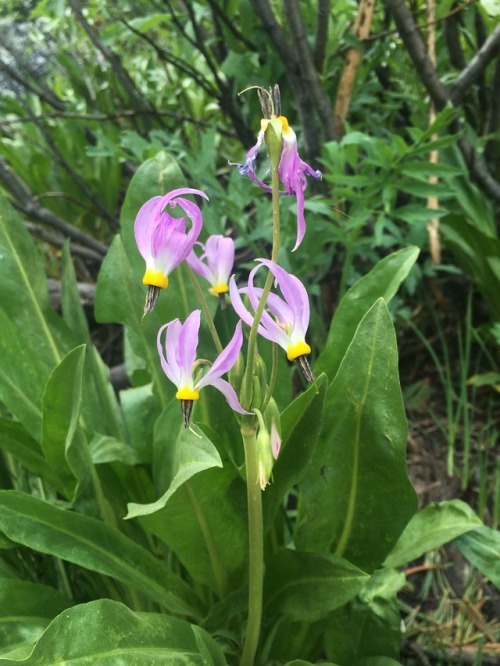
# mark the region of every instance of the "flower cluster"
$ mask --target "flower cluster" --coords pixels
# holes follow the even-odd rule
[[[269,481],[281,444],[279,411],[271,395],[253,395],[252,413],[243,408],[233,385],[221,377],[230,371],[237,362],[243,342],[242,324],[252,327],[256,333],[283,348],[289,361],[297,361],[308,381],[315,381],[306,358],[312,350],[305,339],[309,323],[309,303],[306,289],[299,279],[271,260],[257,259],[257,265],[250,271],[246,285],[239,288],[232,273],[235,255],[234,241],[226,235],[211,235],[204,244],[198,240],[203,224],[201,208],[185,196],[194,195],[209,200],[203,191],[182,187],[163,196],[153,197],[142,206],[136,217],[134,228],[137,248],[147,264],[142,282],[148,287],[144,315],[153,310],[161,290],[168,287],[170,273],[183,262],[210,284],[209,292],[219,297],[221,308],[226,306],[226,294],[240,320],[230,341],[223,350],[215,337],[220,353],[213,362],[197,358],[201,311],[195,309],[183,322],[175,319],[163,325],[157,334],[157,347],[162,369],[167,377],[176,387],[176,398],[180,400],[185,428],[189,426],[193,406],[199,398],[200,390],[211,385],[222,393],[230,407],[237,413],[251,416],[257,430],[258,480],[263,490]],[[321,173],[313,169],[299,157],[296,136],[285,117],[279,114],[279,91],[275,88],[274,95],[258,89],[264,116],[256,144],[247,154],[244,164],[236,164],[240,172],[266,191],[273,190],[256,175],[256,157],[268,139],[267,133],[271,125],[279,143],[278,177],[285,188],[278,193],[295,196],[297,201],[297,236],[294,250],[298,249],[306,230],[304,214],[304,191],[307,185],[306,175],[321,179]],[[263,268],[268,276],[266,287],[257,286],[257,275]],[[183,215],[175,217],[165,211],[167,207],[180,208]],[[272,274],[275,290],[270,291]]]

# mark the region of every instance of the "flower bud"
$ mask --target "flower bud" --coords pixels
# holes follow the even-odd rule
[[[271,438],[261,413],[258,409],[253,410],[257,416],[259,428],[256,440],[258,473],[258,481],[262,490],[264,491],[271,477],[274,463],[271,440]]]

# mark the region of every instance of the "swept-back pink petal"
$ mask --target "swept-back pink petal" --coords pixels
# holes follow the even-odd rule
[[[155,215],[155,211],[163,197],[156,196],[146,202],[140,209],[136,217],[134,224],[134,233],[136,242],[139,252],[146,262],[151,255],[151,238],[154,230],[158,222]]]
[[[201,388],[209,384],[213,384],[213,380],[220,377],[233,367],[237,360],[243,341],[242,326],[241,322],[238,322],[233,336],[231,340],[225,348],[216,359],[208,371],[197,384],[195,388]]]
[[[239,413],[244,414],[251,414],[251,412],[244,410],[239,401],[236,393],[231,385],[227,381],[220,378],[216,378],[211,381],[211,385],[215,388],[219,390],[225,397],[228,403],[233,410]]]
[[[179,382],[181,371],[174,353],[177,346],[179,336],[181,329],[180,320],[176,319],[160,327],[157,337],[157,348],[160,358],[161,365],[163,370],[167,376],[176,386]],[[166,336],[165,347],[163,347],[162,338],[164,330],[166,330]]]
[[[310,315],[310,309],[307,291],[299,279],[287,272],[277,264],[269,260],[263,259],[258,259],[261,265],[265,265],[272,272],[287,303],[294,315],[294,324],[300,326],[301,331],[305,334],[309,323]]]
[[[198,337],[200,325],[201,310],[194,310],[187,318],[183,325],[178,339],[177,352],[177,356],[179,360],[179,364],[184,373],[192,376],[193,365],[196,359],[196,355],[198,344]]]

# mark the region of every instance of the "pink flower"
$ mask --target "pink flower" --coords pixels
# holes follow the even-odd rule
[[[310,311],[307,292],[300,280],[270,260],[258,259],[259,264],[250,272],[247,287],[238,289],[233,275],[230,281],[230,297],[232,305],[239,316],[247,325],[252,326],[259,303],[264,290],[254,286],[254,278],[257,271],[265,265],[274,276],[275,280],[281,291],[283,298],[272,292],[267,297],[266,308],[263,312],[258,328],[258,333],[267,339],[278,344],[285,350],[290,361],[297,361],[307,380],[311,382],[315,380],[305,356],[311,353],[310,345],[305,341],[305,337],[309,323]],[[241,295],[248,295],[249,302],[253,313],[245,307]]]
[[[256,185],[271,193],[271,187],[260,180],[256,175],[256,159],[259,152],[264,143],[265,133],[271,120],[277,120],[281,122],[283,145],[278,169],[279,177],[285,189],[280,194],[296,196],[297,202],[297,238],[293,250],[297,249],[301,243],[305,234],[306,228],[304,213],[304,191],[307,186],[307,175],[319,180],[323,176],[319,170],[315,170],[300,158],[298,151],[296,134],[289,125],[286,117],[281,116],[261,119],[261,129],[258,135],[256,144],[248,152],[244,164],[229,163],[239,168],[241,175],[247,175]]]
[[[145,314],[153,309],[159,294],[159,290],[168,287],[168,277],[174,268],[187,258],[193,247],[201,231],[203,220],[200,208],[196,204],[180,196],[186,194],[195,194],[208,199],[207,195],[199,190],[188,188],[181,188],[170,192],[163,196],[156,196],[146,202],[138,212],[134,225],[134,232],[137,246],[139,251],[146,263],[146,270],[142,282],[149,287],[146,301]],[[191,221],[190,230],[186,231],[186,219],[182,217],[175,218],[165,211],[167,205],[174,207],[178,205],[187,215]]]
[[[222,295],[229,291],[229,279],[233,268],[235,251],[234,242],[231,238],[220,235],[212,235],[207,240],[205,244],[199,242],[195,244],[202,248],[202,254],[198,257],[193,249],[187,258],[187,262],[193,270],[207,280],[211,285],[210,291],[217,295]]]
[[[193,402],[199,399],[199,391],[206,386],[211,385],[222,393],[233,410],[243,414],[248,414],[241,406],[233,387],[225,380],[221,379],[222,375],[230,370],[236,362],[243,342],[241,321],[237,326],[233,337],[226,347],[219,355],[205,374],[195,379],[193,375],[196,369],[201,368],[201,362],[196,360],[196,355],[199,337],[200,318],[201,310],[194,310],[182,325],[178,318],[166,324],[160,328],[157,338],[157,347],[162,367],[169,380],[177,386],[176,398],[180,400],[183,410],[185,427],[189,426],[190,415]],[[161,343],[164,331],[166,331],[165,344]]]

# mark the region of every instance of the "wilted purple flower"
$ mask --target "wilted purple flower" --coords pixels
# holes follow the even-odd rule
[[[234,242],[231,238],[220,235],[212,235],[207,240],[205,244],[199,242],[195,244],[202,248],[202,254],[198,257],[193,249],[187,258],[187,262],[193,270],[207,280],[211,285],[210,291],[221,298],[221,304],[225,304],[224,298],[224,294],[229,291],[229,280],[233,266],[235,253]]]
[[[242,320],[251,327],[264,289],[254,287],[254,277],[256,273],[262,266],[266,266],[274,276],[284,298],[270,292],[267,299],[266,308],[263,312],[258,328],[258,333],[267,339],[278,344],[285,350],[290,361],[297,360],[308,381],[315,381],[305,357],[312,350],[305,340],[305,336],[309,323],[310,312],[307,291],[298,278],[288,273],[278,265],[270,260],[258,259],[259,264],[250,272],[247,287],[238,289],[233,275],[230,281],[230,296],[233,307]],[[247,294],[253,314],[246,308],[242,301],[241,294]]]
[[[244,164],[229,163],[239,168],[241,175],[246,175],[257,185],[268,192],[272,191],[271,187],[260,180],[256,174],[256,159],[259,152],[264,143],[265,135],[271,120],[277,120],[281,122],[283,144],[278,169],[279,178],[285,188],[280,194],[297,196],[297,238],[293,250],[297,249],[302,241],[305,234],[306,228],[304,213],[304,191],[307,186],[306,174],[316,179],[321,179],[322,175],[319,170],[315,170],[300,158],[298,151],[296,134],[289,125],[286,117],[281,115],[277,117],[265,118],[261,120],[261,129],[258,135],[256,144],[248,152]]]
[[[196,380],[192,377],[195,370],[202,365],[203,361],[197,361],[196,356],[200,323],[200,310],[194,310],[182,325],[178,318],[166,324],[160,328],[157,338],[157,347],[163,370],[167,376],[177,387],[176,399],[181,400],[185,427],[189,426],[190,415],[193,402],[199,399],[199,390],[206,386],[212,385],[222,393],[233,410],[243,414],[248,414],[241,406],[235,391],[226,380],[220,379],[222,375],[231,369],[237,360],[243,341],[240,321],[237,326],[233,337],[227,346],[219,355],[206,373]],[[166,329],[165,345],[162,344],[162,336]]]
[[[146,202],[138,212],[134,225],[134,232],[137,246],[140,253],[146,262],[146,269],[142,283],[148,286],[148,294],[146,299],[145,314],[152,311],[158,297],[160,289],[168,287],[168,277],[172,270],[188,257],[200,233],[203,222],[201,211],[198,206],[180,195],[193,194],[201,196],[208,200],[207,194],[199,190],[188,188],[175,189],[164,196],[156,196]],[[191,228],[186,232],[186,221],[184,217],[174,218],[165,211],[167,205],[173,207],[177,205],[187,214],[191,221]]]

